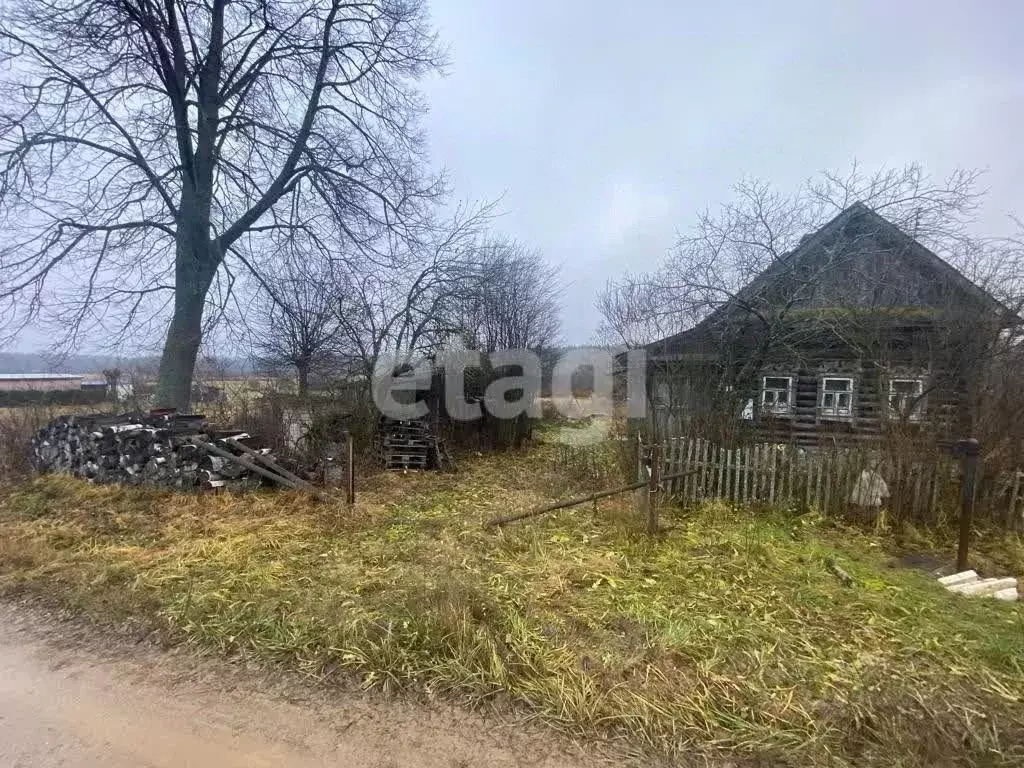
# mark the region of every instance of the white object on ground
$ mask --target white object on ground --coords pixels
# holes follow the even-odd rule
[[[1019,601],[1019,596],[1016,578],[1011,577],[980,579],[974,570],[968,570],[937,579],[945,587],[951,592],[967,596],[978,596],[992,597],[1005,601]]]
[[[982,596],[994,594],[996,592],[1011,588],[1016,588],[1017,583],[1015,578],[1010,577],[1008,578],[998,578],[988,579],[956,585],[950,588],[950,591],[969,596]]]
[[[851,492],[850,503],[857,506],[866,507],[880,507],[884,499],[889,497],[889,491],[886,483],[880,474],[872,470],[864,470],[857,479]]]
[[[967,570],[946,576],[938,579],[939,583],[946,586],[951,586],[965,582],[972,582],[978,580],[978,574],[973,570]]]

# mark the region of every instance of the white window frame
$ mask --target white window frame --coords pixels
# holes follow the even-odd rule
[[[827,375],[821,377],[819,381],[818,404],[818,414],[820,418],[829,419],[839,419],[844,420],[853,418],[856,383],[853,377],[842,375]],[[848,390],[830,390],[826,388],[828,382],[843,381],[849,384]],[[848,405],[844,407],[839,406],[840,395],[848,395]],[[829,395],[834,396],[833,405],[826,405],[826,400]]]
[[[760,400],[760,413],[770,414],[774,416],[787,416],[793,413],[793,377],[784,375],[765,375],[762,379],[762,384]],[[767,384],[769,379],[785,380],[787,383],[785,388],[777,387],[768,388]],[[781,392],[786,392],[786,404],[780,405],[777,401],[777,395]],[[773,393],[771,403],[767,402],[769,392]]]
[[[920,421],[923,417],[923,400],[921,396],[924,390],[924,379],[920,377],[907,376],[905,377],[891,377],[888,382],[887,413],[890,419],[898,420],[902,418],[910,399],[916,399],[915,405],[907,415],[907,421]],[[914,383],[916,392],[911,393],[897,393],[894,388],[895,383]],[[892,404],[893,397],[899,395],[903,398],[902,407],[894,408]]]

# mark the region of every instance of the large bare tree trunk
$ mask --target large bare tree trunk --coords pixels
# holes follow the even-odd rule
[[[169,407],[184,411],[188,409],[191,397],[191,388],[196,360],[202,340],[202,325],[206,296],[220,261],[215,255],[209,239],[212,175],[206,168],[197,173],[200,190],[186,188],[182,195],[180,220],[177,235],[174,312],[169,325],[160,363],[154,405],[158,407]]]
[[[154,405],[158,407],[171,407],[182,411],[188,409],[191,397],[191,387],[196,361],[202,338],[202,325],[206,296],[216,269],[208,260],[197,259],[193,256],[185,260],[180,259],[177,272],[174,313],[169,324],[158,373]]]
[[[381,232],[359,248],[379,248],[381,260],[406,258],[396,241],[432,225],[432,212],[419,204],[438,200],[446,185],[423,175],[425,148],[414,123],[422,110],[414,82],[444,61],[429,26],[425,0],[293,3],[231,0],[81,3],[77,0],[9,0],[0,19],[0,59],[24,61],[24,66],[0,70],[0,87],[5,99],[0,127],[0,215],[6,226],[0,245],[0,330],[28,326],[45,313],[68,328],[62,340],[73,343],[101,325],[107,339],[113,319],[122,320],[116,344],[152,311],[164,318],[165,273],[174,273],[174,301],[156,383],[155,405],[187,408],[204,322],[204,301],[227,253],[264,288],[284,237],[290,250],[327,265],[347,258],[342,244],[357,232]],[[49,285],[82,290],[71,300],[46,306]],[[221,301],[229,295],[237,273],[226,274]],[[104,46],[95,47],[96,30],[105,30]]]

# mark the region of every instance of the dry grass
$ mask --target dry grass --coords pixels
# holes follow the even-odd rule
[[[0,407],[0,478],[20,477],[26,474],[30,468],[27,446],[32,435],[60,413],[77,412],[87,410],[90,406],[76,406],[28,405],[16,407]],[[94,412],[99,406],[91,406]]]
[[[318,676],[348,669],[367,684],[392,689],[411,685],[472,701],[508,695],[540,719],[575,732],[622,735],[662,752],[767,761],[783,765],[1019,765],[1024,758],[1024,613],[1021,606],[955,598],[918,572],[891,568],[877,540],[817,518],[748,513],[713,504],[696,511],[665,510],[669,531],[655,541],[641,535],[628,499],[582,507],[492,534],[482,529],[483,520],[574,491],[552,467],[554,447],[543,447],[526,456],[488,456],[464,463],[458,475],[378,476],[365,485],[355,509],[315,507],[300,495],[194,496],[90,485],[64,478],[43,478],[13,487],[0,506],[0,589],[42,592],[88,612],[115,617],[144,616],[178,639],[288,664]],[[822,563],[834,556],[859,584],[844,589]]]

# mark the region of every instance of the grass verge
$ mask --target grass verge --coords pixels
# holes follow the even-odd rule
[[[317,676],[350,669],[367,684],[392,689],[410,685],[470,701],[508,696],[545,721],[573,732],[621,735],[661,752],[700,758],[738,758],[784,765],[1019,765],[1024,759],[1024,615],[1021,605],[955,598],[916,570],[890,568],[879,541],[811,515],[753,514],[713,503],[696,510],[664,510],[669,530],[656,540],[642,536],[627,498],[583,507],[490,534],[480,524],[490,516],[554,499],[567,491],[545,446],[526,456],[484,456],[466,464],[458,475],[380,476],[364,489],[356,508],[314,506],[301,495],[195,496],[87,484],[55,476],[10,487],[0,505],[0,591],[41,593],[92,614],[117,619],[140,616],[178,639],[287,664]],[[858,583],[844,588],[823,564],[832,556]]]

